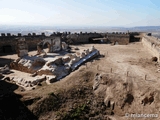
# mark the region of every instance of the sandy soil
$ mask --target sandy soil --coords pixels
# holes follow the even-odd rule
[[[43,96],[52,91],[54,91],[54,92],[58,89],[62,88],[63,89],[70,89],[68,88],[74,85],[80,84],[81,79],[84,77],[80,76],[83,72],[87,71],[91,71],[95,73],[111,73],[115,75],[116,76],[120,76],[121,79],[125,82],[126,82],[128,78],[133,78],[131,79],[134,85],[134,89],[135,101],[140,99],[137,97],[139,97],[138,92],[149,92],[149,90],[154,91],[158,91],[160,90],[159,85],[160,85],[159,78],[160,80],[160,75],[157,71],[158,67],[158,63],[154,62],[151,61],[152,56],[153,57],[151,53],[150,53],[143,47],[142,43],[138,42],[139,43],[132,43],[128,45],[118,45],[112,46],[108,44],[88,44],[84,45],[72,46],[73,47],[77,47],[81,49],[88,48],[94,45],[96,49],[98,49],[102,55],[105,55],[105,57],[98,59],[94,60],[83,65],[77,70],[73,72],[66,77],[59,81],[49,86],[51,87],[46,87],[46,85],[37,88],[37,90],[30,91],[26,91],[22,93],[18,90],[15,91],[16,93],[24,95],[24,99],[30,96]],[[154,111],[155,113],[154,108],[156,104],[155,102],[153,105],[143,107],[143,109],[147,109],[146,112],[152,111],[151,112],[153,113]],[[139,103],[133,103],[132,108],[134,113],[138,108],[140,112],[142,109],[138,107]],[[15,55],[1,56],[1,58],[9,58],[16,59],[17,55],[13,54]],[[33,51],[29,53],[30,55],[34,55],[37,51]],[[117,118],[115,114],[114,119],[119,119],[119,115]],[[123,114],[121,117],[122,119],[126,119]],[[156,112],[159,112],[158,108],[156,108]],[[25,73],[24,77],[28,77]],[[19,73],[20,72],[17,72],[17,77]],[[138,105],[135,108],[134,105]],[[16,72],[14,74],[16,77]],[[145,91],[140,91],[143,90]]]

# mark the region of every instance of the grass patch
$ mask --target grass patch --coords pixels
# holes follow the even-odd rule
[[[86,120],[89,118],[85,115],[87,115],[89,111],[89,107],[85,104],[81,104],[83,105],[80,105],[73,109],[69,112],[62,115],[61,113],[62,116],[61,117],[62,120]]]

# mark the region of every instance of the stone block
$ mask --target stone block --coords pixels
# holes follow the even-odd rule
[[[65,63],[66,63],[70,61],[71,60],[69,56],[64,56],[62,59],[64,64]]]
[[[51,75],[47,75],[46,78],[46,83],[49,84],[57,81],[57,80],[56,76]]]
[[[0,73],[5,74],[10,73],[10,69],[8,65],[3,66],[5,67],[0,68]]]

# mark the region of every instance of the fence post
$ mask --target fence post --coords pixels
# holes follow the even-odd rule
[[[129,71],[127,71],[127,78],[129,74]]]
[[[112,67],[110,71],[112,74],[113,69],[112,71]]]
[[[97,65],[97,70],[99,70],[99,65]]]
[[[147,79],[147,75],[145,75],[145,81]]]

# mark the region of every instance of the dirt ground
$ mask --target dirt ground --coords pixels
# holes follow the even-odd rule
[[[92,89],[95,73],[102,73],[111,74],[116,79],[120,79],[123,83],[127,82],[127,79],[131,81],[134,87],[132,89],[132,94],[134,97],[132,104],[122,110],[120,110],[115,106],[114,115],[106,113],[100,113],[103,111],[108,111],[106,109],[98,108],[102,111],[97,112],[99,118],[109,119],[126,120],[125,113],[149,113],[147,114],[155,113],[159,113],[159,96],[160,86],[159,88],[160,82],[160,75],[157,71],[159,68],[159,64],[156,62],[152,62],[151,59],[154,56],[146,50],[143,46],[141,42],[136,43],[132,43],[128,45],[115,45],[113,46],[109,44],[90,44],[71,46],[72,47],[84,48],[88,48],[92,46],[99,50],[101,55],[104,55],[104,57],[96,58],[96,59],[86,63],[70,74],[66,77],[57,82],[50,85],[42,84],[42,86],[38,86],[35,90],[27,91],[21,91],[20,87],[14,91],[17,95],[18,94],[22,95],[21,101],[25,102],[34,99],[31,103],[26,105],[29,110],[33,111],[33,113],[41,119],[62,119],[68,119],[66,116],[73,115],[73,111],[69,110],[69,106],[74,104],[78,105],[85,102],[87,100],[93,100],[93,103],[90,104],[90,111],[88,112],[92,112],[97,107],[93,108],[91,106],[94,106],[94,100],[100,100],[101,96],[103,99],[102,104],[106,95],[104,86],[98,86],[102,88],[99,88],[96,92]],[[56,118],[57,114],[57,110],[50,110],[46,109],[47,113],[39,112],[34,112],[37,107],[50,93],[54,93],[55,95],[59,95],[62,101],[61,106],[58,110],[61,117],[60,118]],[[141,105],[141,102],[144,97],[150,93],[154,93],[154,101],[150,104],[144,105],[146,106]],[[81,115],[86,114],[85,120],[88,118],[93,119],[99,119],[94,115],[90,115],[86,110],[83,114],[79,113]],[[1,59],[16,59],[18,55],[14,54],[15,55],[0,56]],[[83,99],[82,96],[77,93],[77,97],[74,92],[79,91],[79,88],[85,96]],[[23,73],[18,71],[14,71],[15,76],[19,74],[23,75]],[[28,54],[33,56],[37,51],[33,51]],[[116,104],[116,96],[118,99],[118,95],[114,95],[114,99]],[[29,74],[25,74],[24,77],[28,78]],[[65,116],[60,114],[65,112]],[[77,110],[75,106],[74,108],[73,110]],[[130,117],[129,119],[136,119]],[[153,118],[158,120],[160,118]],[[143,120],[144,118],[138,118]],[[153,119],[152,117],[148,119]]]

